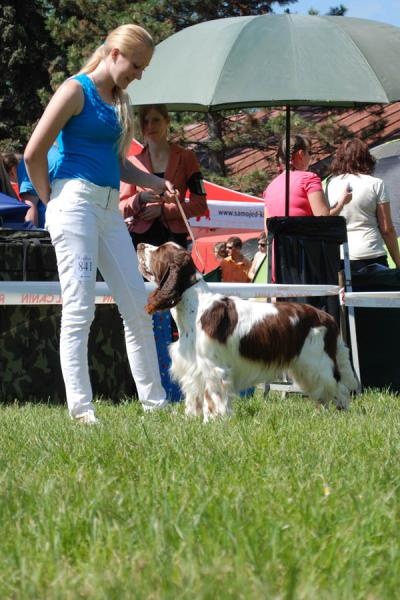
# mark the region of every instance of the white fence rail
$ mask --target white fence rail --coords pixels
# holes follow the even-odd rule
[[[367,308],[400,308],[400,292],[344,292],[339,286],[329,285],[297,285],[275,284],[243,284],[215,283],[209,282],[208,285],[211,291],[240,297],[246,299],[250,298],[293,297],[340,295],[340,302],[349,308],[350,330],[350,339],[352,350],[354,368],[360,380],[360,370],[358,356],[357,340],[354,316],[354,307]],[[11,281],[0,281],[0,305],[52,305],[62,304],[61,288],[59,282]],[[96,282],[95,300],[96,304],[113,304],[114,300],[110,293],[107,284],[103,282]],[[144,283],[148,292],[155,288],[154,284]]]
[[[288,297],[338,295],[340,289],[339,286],[329,285],[288,285],[276,284],[210,283],[207,284],[212,291],[229,295],[239,296],[244,299],[253,298]],[[61,290],[59,282],[10,281],[0,281],[0,305],[37,305],[62,304]],[[96,282],[96,304],[109,304],[114,302],[106,283],[102,282]],[[150,283],[144,283],[149,293],[155,286]]]
[[[400,308],[400,292],[390,291],[384,292],[346,292],[344,296],[344,304],[347,306],[367,308],[371,307],[376,308]]]

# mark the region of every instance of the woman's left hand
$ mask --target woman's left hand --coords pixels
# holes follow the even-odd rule
[[[153,203],[147,205],[141,210],[140,214],[140,218],[146,221],[149,220],[153,220],[161,216],[161,208],[160,204]]]

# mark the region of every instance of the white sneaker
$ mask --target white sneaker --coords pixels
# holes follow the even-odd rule
[[[71,418],[73,419],[73,420],[83,424],[88,424],[90,425],[95,424],[99,424],[99,420],[96,417],[93,411],[89,411]]]
[[[142,403],[142,407],[145,413],[146,412],[147,413],[154,412],[166,409],[170,404],[165,398],[164,400],[152,403],[146,404]]]

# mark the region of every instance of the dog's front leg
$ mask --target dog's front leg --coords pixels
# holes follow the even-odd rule
[[[185,416],[200,416],[203,411],[203,405],[202,396],[198,396],[191,394],[186,394],[185,399]]]
[[[201,374],[198,370],[197,365],[190,347],[189,349],[182,344],[181,340],[170,345],[169,350],[171,361],[171,366],[170,371],[172,379],[178,382],[184,395],[185,411],[186,416],[201,416],[203,408],[204,383]],[[188,360],[187,357],[192,355],[193,360]]]
[[[184,392],[185,410],[185,415],[190,417],[195,416],[201,416],[203,411],[203,399],[205,386],[205,382],[203,381],[203,377],[198,375],[193,381],[192,377],[184,378],[181,382],[182,391]]]
[[[232,386],[228,370],[216,366],[209,370],[210,375],[207,379],[206,388],[204,392],[203,415],[204,421],[206,422],[211,419],[219,416],[224,417],[230,415],[232,411],[231,406]]]

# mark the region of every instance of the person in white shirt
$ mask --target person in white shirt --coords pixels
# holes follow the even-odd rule
[[[329,203],[332,208],[339,202],[344,190],[353,192],[351,201],[343,206],[339,214],[346,219],[351,268],[354,273],[366,268],[373,269],[373,264],[377,271],[388,266],[385,245],[396,267],[400,269],[400,255],[396,232],[392,221],[389,198],[382,180],[372,175],[376,159],[370,154],[367,144],[358,138],[352,138],[344,141],[338,149],[331,166],[331,176],[328,181],[325,191]]]

